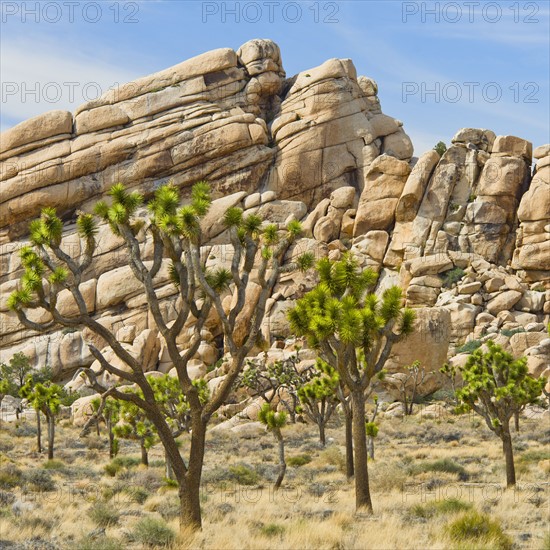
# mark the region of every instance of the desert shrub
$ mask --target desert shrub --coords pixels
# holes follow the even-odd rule
[[[50,459],[52,460],[47,460],[42,466],[43,469],[50,470],[58,470],[63,469],[65,465],[62,461],[54,459]]]
[[[27,437],[36,436],[37,432],[37,429],[35,425],[28,423],[22,423],[14,429],[13,434],[17,437]]]
[[[443,282],[443,287],[447,288],[451,288],[455,284],[462,279],[466,272],[460,267],[456,267],[440,274],[440,276]]]
[[[452,474],[456,474],[461,481],[468,480],[469,476],[464,467],[450,459],[444,458],[446,459],[441,459],[431,462],[424,462],[417,464],[411,464],[409,467],[409,472],[413,475],[423,472],[443,472]]]
[[[392,490],[403,490],[404,487],[408,480],[406,464],[402,463],[385,463],[379,460],[375,466],[369,467],[369,477],[373,490],[379,492],[388,492]]]
[[[124,456],[126,457],[116,457],[108,464],[104,466],[104,470],[109,476],[114,477],[121,472],[139,464],[140,462],[139,458]]]
[[[109,527],[118,523],[120,516],[119,512],[112,506],[104,502],[98,501],[92,505],[92,507],[88,510],[88,514],[91,520],[99,527]]]
[[[136,523],[132,532],[133,538],[137,541],[146,546],[169,546],[175,539],[175,533],[163,520],[152,518],[144,518]]]
[[[491,545],[498,549],[505,550],[511,549],[513,545],[511,539],[504,533],[500,523],[486,514],[481,513],[475,510],[471,510],[452,521],[447,525],[447,529],[449,536],[454,542],[461,543],[473,543],[478,544]]]
[[[25,472],[23,476],[24,481],[27,487],[32,490],[42,492],[52,491],[56,488],[56,484],[52,477],[51,473],[47,470],[38,469],[34,470],[30,470]]]
[[[149,468],[142,471],[138,471],[135,476],[135,480],[133,482],[135,485],[141,487],[147,491],[151,493],[157,491],[161,486],[163,482],[163,479],[159,473]]]
[[[106,441],[103,439],[97,436],[90,436],[85,439],[85,444],[88,450],[101,450],[105,448],[106,446]]]
[[[445,515],[454,514],[467,511],[472,508],[472,504],[453,498],[437,501],[432,501],[425,504],[418,504],[411,507],[407,514],[409,518],[416,519],[422,519],[426,520],[438,515]]]
[[[248,466],[243,464],[237,464],[239,465],[230,466],[229,469],[230,478],[236,482],[241,485],[255,485],[259,482],[260,478],[259,474],[255,470]]]
[[[142,504],[146,501],[150,494],[145,488],[138,486],[125,487],[124,491],[130,498],[134,502],[138,504]]]
[[[1,491],[0,489],[0,507],[2,506],[6,506],[10,505],[14,502],[16,498],[14,494],[6,491]]]
[[[514,329],[502,329],[500,332],[503,336],[510,337],[516,334],[525,332],[525,329],[521,327]]]
[[[542,550],[550,550],[550,533],[547,533],[543,539]]]
[[[88,536],[79,540],[76,546],[79,550],[122,550],[124,547],[120,542],[113,538],[102,536],[98,538]]]
[[[280,536],[285,533],[285,527],[276,523],[270,523],[265,525],[261,526],[259,530],[262,535],[270,538]]]
[[[168,498],[158,503],[156,507],[155,507],[157,512],[161,515],[164,520],[172,519],[178,517],[180,512],[180,504],[178,498]]]
[[[522,453],[519,457],[519,461],[526,462],[538,462],[544,460],[550,460],[550,451],[542,449],[544,450],[529,450]]]
[[[320,459],[324,462],[331,465],[336,466],[341,472],[345,472],[346,466],[346,461],[345,457],[338,446],[333,445],[328,447],[320,453]]]
[[[471,354],[472,353],[476,350],[481,347],[482,343],[480,340],[472,340],[455,349],[457,354],[462,353],[467,353]]]
[[[21,484],[23,480],[23,472],[14,465],[12,464],[7,464],[4,468],[0,469],[0,486],[3,488],[11,488]]]
[[[292,456],[287,458],[286,461],[289,466],[298,466],[296,467],[302,466],[311,462],[312,458],[311,455],[307,454],[299,454],[301,455]]]
[[[25,529],[35,533],[41,530],[43,531],[50,532],[54,527],[54,523],[53,519],[49,518],[45,518],[35,514],[31,513],[32,514],[24,514],[17,517],[17,525],[21,530]]]
[[[13,442],[6,439],[2,439],[1,441],[0,439],[0,453],[5,453],[13,450],[14,446],[15,446]]]

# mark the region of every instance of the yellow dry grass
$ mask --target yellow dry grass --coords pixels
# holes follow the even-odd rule
[[[132,537],[136,523],[145,517],[163,518],[178,536],[170,548],[207,549],[332,549],[362,550],[480,548],[470,541],[458,546],[449,539],[447,524],[462,513],[460,509],[427,514],[438,503],[454,499],[497,520],[518,549],[543,549],[549,526],[548,474],[550,429],[534,421],[523,421],[521,434],[515,437],[518,489],[504,490],[504,465],[498,440],[480,424],[472,424],[469,417],[421,421],[413,417],[406,420],[382,418],[376,446],[376,459],[368,464],[375,512],[373,516],[355,512],[353,483],[347,481],[342,470],[344,451],[343,429],[337,420],[329,429],[327,450],[319,448],[315,427],[302,424],[286,427],[287,457],[307,455],[308,463],[302,466],[289,466],[282,489],[275,493],[271,486],[277,470],[275,444],[268,432],[247,439],[215,433],[209,436],[201,498],[204,522],[202,533],[193,534],[178,527],[176,491],[163,483],[163,451],[157,444],[151,452],[149,469],[134,465],[122,469],[112,478],[103,469],[109,461],[105,438],[78,442],[77,430],[66,424],[58,428],[57,463],[49,471],[57,488],[49,492],[24,491],[20,485],[7,486],[1,472],[17,469],[24,478],[27,472],[43,470],[46,459],[33,451],[35,444],[31,429],[3,424],[0,428],[0,490],[15,495],[22,510],[15,514],[11,504],[0,506],[0,541],[19,543],[33,539],[48,545],[43,548],[78,549],[86,539],[89,548],[146,548]],[[104,527],[106,540],[90,513],[91,508],[101,501],[119,520]],[[120,456],[139,457],[137,445],[124,441]],[[241,475],[253,473],[251,484],[243,477],[228,475],[229,466],[240,466]],[[141,499],[136,498],[134,488],[142,490]],[[84,538],[93,532],[95,539]],[[494,547],[485,542],[483,548]]]

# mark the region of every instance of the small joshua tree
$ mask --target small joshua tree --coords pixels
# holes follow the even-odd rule
[[[287,414],[283,411],[277,412],[273,411],[268,403],[264,403],[259,412],[259,421],[265,425],[267,429],[273,433],[278,445],[279,465],[279,474],[274,486],[274,490],[279,490],[285,475],[287,465],[285,459],[284,441],[281,429],[286,425],[287,419]]]
[[[47,423],[48,447],[48,459],[54,459],[55,423],[56,417],[59,412],[64,392],[62,387],[56,384],[49,382],[35,382],[32,376],[28,375],[26,382],[20,390],[20,395],[25,398],[33,408],[37,411],[38,445],[38,452],[41,452],[41,434],[40,413],[45,415]]]
[[[419,388],[425,380],[426,374],[425,369],[421,366],[420,361],[416,360],[410,365],[403,368],[405,372],[396,374],[393,378],[397,383],[401,398],[404,416],[412,415],[414,403]]]
[[[485,352],[479,349],[472,353],[462,371],[464,385],[462,389],[458,390],[457,395],[465,410],[471,409],[483,418],[490,430],[494,432],[502,441],[506,465],[506,478],[507,486],[515,486],[516,480],[512,442],[509,423],[515,412],[519,413],[529,404],[535,402],[540,395],[545,383],[545,378],[533,379],[528,372],[526,358],[514,359],[512,355],[504,351],[500,346],[489,340],[486,344],[489,350]]]
[[[326,441],[325,432],[325,428],[339,402],[336,392],[339,385],[339,377],[337,371],[319,357],[316,362],[316,370],[308,381],[299,388],[297,394],[300,401],[299,411],[303,411],[306,416],[319,427],[319,438],[321,445],[325,446]]]

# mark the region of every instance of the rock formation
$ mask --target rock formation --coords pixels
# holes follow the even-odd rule
[[[550,145],[533,149],[530,142],[514,136],[496,136],[491,130],[464,128],[458,131],[442,158],[433,150],[413,158],[413,146],[400,121],[382,113],[375,81],[358,75],[350,59],[333,59],[286,79],[278,46],[270,40],[251,40],[236,51],[227,48],[214,50],[123,86],[79,107],[75,112],[52,111],[26,121],[3,133],[0,140],[0,361],[24,350],[36,366],[50,364],[59,379],[66,380],[80,367],[94,364],[85,342],[104,345],[86,331],[55,331],[40,336],[21,327],[5,303],[22,273],[17,250],[27,242],[27,226],[44,206],[54,206],[66,222],[64,248],[73,256],[81,253],[74,223],[76,210],[88,211],[118,180],[149,197],[159,185],[171,180],[187,194],[195,181],[208,180],[216,198],[203,226],[208,239],[202,250],[206,265],[230,265],[231,254],[220,216],[230,205],[257,212],[278,224],[301,219],[305,234],[287,253],[287,262],[306,250],[335,259],[350,249],[362,264],[379,272],[378,292],[395,283],[405,288],[407,304],[419,310],[416,341],[397,348],[389,363],[394,371],[413,361],[412,349],[430,370],[438,367],[467,341],[494,338],[518,355],[527,354],[532,373],[548,373],[550,342],[545,330],[550,312]],[[145,370],[169,372],[171,365],[162,340],[158,337],[138,282],[132,277],[122,243],[106,226],[100,226],[98,255],[81,286],[88,305],[102,324],[114,330],[130,352],[143,359]],[[289,336],[285,313],[315,282],[309,274],[285,273],[270,300],[262,333],[271,341]],[[200,376],[223,355],[215,315],[206,323],[205,340],[196,357],[194,376]],[[165,266],[154,279],[166,314],[173,317],[179,303]],[[70,296],[60,295],[60,306],[68,316],[76,309]],[[141,234],[140,241],[145,257],[152,258],[152,244]],[[223,365],[207,375],[211,385],[223,375]],[[183,328],[179,343],[184,350],[190,327]],[[437,383],[430,383],[423,393],[437,389]],[[532,156],[538,161],[532,175]]]

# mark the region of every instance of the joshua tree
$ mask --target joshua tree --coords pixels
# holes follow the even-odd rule
[[[52,208],[43,208],[41,217],[30,224],[30,245],[20,249],[24,271],[19,288],[10,296],[8,306],[16,312],[21,325],[43,333],[61,327],[84,328],[102,338],[128,369],[121,369],[110,363],[103,352],[89,342],[88,347],[100,366],[99,372],[84,369],[91,387],[102,395],[109,391],[112,397],[139,406],[154,426],[164,447],[178,483],[181,506],[180,523],[182,527],[201,528],[201,516],[199,491],[204,458],[206,428],[212,416],[226,400],[243,366],[246,357],[257,341],[267,302],[282,270],[308,268],[312,263],[312,255],[304,255],[293,265],[282,266],[282,259],[288,247],[301,231],[300,223],[292,220],[284,230],[273,224],[266,224],[256,215],[244,216],[242,210],[234,207],[227,210],[223,218],[233,250],[231,269],[205,270],[201,259],[201,246],[204,242],[201,221],[210,209],[211,200],[208,184],[198,183],[193,187],[190,202],[182,206],[178,189],[170,184],[159,187],[149,205],[146,219],[136,216],[144,198],[137,192],[128,192],[121,183],[110,188],[111,204],[101,201],[96,206],[94,214],[110,226],[113,233],[122,238],[128,254],[131,271],[144,290],[149,313],[164,340],[182,391],[188,403],[191,429],[191,443],[188,460],[183,459],[169,423],[142,368],[141,362],[118,342],[113,332],[97,321],[87,309],[80,287],[93,263],[96,247],[97,219],[93,214],[79,213],[76,224],[82,243],[82,254],[77,258],[71,257],[62,248],[63,223]],[[229,357],[229,367],[224,380],[205,403],[201,402],[200,389],[192,383],[187,368],[189,360],[195,355],[202,341],[201,332],[210,313],[216,311]],[[155,289],[155,278],[168,262],[179,305],[175,317],[169,318]],[[79,311],[73,316],[62,314],[56,306],[60,290],[69,290]],[[105,372],[128,384],[135,384],[144,396],[110,387],[101,381]],[[246,302],[254,299],[256,305],[245,332],[237,323]],[[28,318],[26,310],[42,307],[52,316],[49,322],[35,323]],[[183,328],[190,327],[191,337],[186,350],[181,353],[176,340]],[[153,259],[146,262],[140,241],[145,235],[151,238]],[[222,295],[232,287],[235,298],[228,312],[222,305]],[[254,297],[249,290],[252,271],[260,289]],[[48,289],[43,280],[47,277]]]
[[[446,362],[438,371],[445,376],[449,381],[452,390],[453,396],[454,401],[455,399],[455,405],[458,406],[459,402],[457,396],[456,397],[458,387],[457,389],[456,379],[460,371],[456,365],[452,365]]]
[[[273,433],[278,444],[279,464],[279,474],[274,486],[274,490],[278,490],[282,483],[286,470],[287,465],[285,460],[284,441],[281,429],[286,425],[287,420],[287,416],[284,411],[276,412],[272,410],[269,403],[264,403],[259,412],[259,421],[263,423],[269,431]]]
[[[96,423],[98,435],[99,435],[99,422],[103,421],[107,429],[109,441],[109,456],[112,460],[118,453],[118,440],[115,435],[114,428],[120,418],[120,402],[115,399],[100,398],[99,397],[90,402],[94,411],[94,415],[86,425],[81,432],[81,437],[88,432],[89,425],[93,420]]]
[[[414,402],[419,388],[425,380],[426,374],[425,369],[421,366],[420,361],[416,360],[411,365],[403,367],[405,372],[394,375],[393,378],[397,384],[399,392],[400,393],[404,416],[412,415],[413,411]]]
[[[324,257],[316,264],[321,283],[297,302],[296,307],[288,313],[292,329],[297,335],[307,337],[309,345],[318,349],[321,357],[335,369],[351,395],[356,499],[356,507],[373,512],[369,487],[367,463],[365,401],[365,392],[375,375],[382,370],[394,344],[412,331],[414,316],[413,310],[402,309],[402,291],[397,286],[387,289],[380,300],[370,292],[376,280],[376,274],[370,269],[362,271],[351,255],[347,253],[341,261],[332,261]]]
[[[325,426],[330,419],[339,401],[336,392],[339,385],[339,377],[337,371],[319,357],[316,362],[316,370],[307,382],[300,387],[297,392],[301,404],[299,409],[304,412],[306,416],[318,426],[320,443],[324,446],[326,441],[325,438]]]
[[[379,407],[378,395],[373,396],[374,409],[371,418],[367,418],[366,426],[367,442],[367,446],[368,454],[370,459],[374,459],[374,455],[375,449],[374,444],[374,440],[377,436],[379,431],[379,426],[375,422]]]
[[[534,379],[528,373],[526,357],[514,360],[513,356],[489,339],[486,344],[489,351],[483,352],[481,348],[473,352],[462,370],[464,385],[462,389],[458,390],[457,395],[465,410],[472,410],[484,418],[488,427],[502,440],[503,449],[506,465],[506,478],[507,486],[514,486],[516,481],[512,441],[509,423],[514,414],[522,411],[525,407],[538,399],[546,382],[544,378]]]
[[[32,376],[28,375],[26,382],[20,390],[20,395],[25,398],[37,413],[38,452],[41,452],[41,435],[40,412],[46,417],[47,424],[48,446],[48,459],[54,459],[55,420],[61,405],[61,400],[64,394],[63,388],[59,385],[48,382],[43,383],[39,382],[35,383]]]

